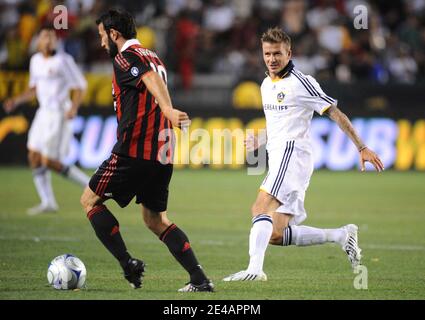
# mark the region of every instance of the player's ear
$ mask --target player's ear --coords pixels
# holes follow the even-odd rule
[[[119,37],[120,34],[119,33],[117,30],[111,28],[110,31],[110,38],[114,41],[116,41]]]
[[[290,47],[288,50],[288,58],[291,58],[292,54],[292,51]]]

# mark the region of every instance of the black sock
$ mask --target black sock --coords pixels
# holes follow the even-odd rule
[[[172,224],[161,234],[160,239],[162,241],[166,244],[169,250],[175,258],[183,267],[190,275],[191,283],[198,285],[207,279],[207,278],[198,262],[190,245],[189,240],[185,233],[181,230],[174,224]]]
[[[87,215],[94,229],[96,234],[99,239],[103,244],[120,263],[121,267],[125,267],[128,261],[131,257],[127,251],[127,249],[119,231],[119,223],[110,211],[104,205],[100,205],[93,208]]]

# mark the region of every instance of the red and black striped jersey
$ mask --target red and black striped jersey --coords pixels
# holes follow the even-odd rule
[[[148,160],[160,161],[164,163],[171,163],[174,146],[174,132],[170,121],[165,117],[153,95],[148,91],[142,79],[149,72],[158,72],[166,84],[166,68],[155,52],[144,48],[135,40],[129,40],[132,45],[128,46],[125,50],[117,54],[113,62],[114,71],[112,87],[113,92],[114,106],[117,116],[118,125],[117,132],[117,141],[112,151],[119,155]]]

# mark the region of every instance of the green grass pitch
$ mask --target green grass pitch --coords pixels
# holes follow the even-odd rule
[[[142,290],[133,290],[123,278],[119,266],[98,240],[79,204],[80,188],[54,174],[54,188],[60,207],[60,213],[29,217],[24,210],[38,202],[29,168],[2,167],[0,174],[0,299],[246,299],[425,299],[425,173],[388,171],[380,174],[372,173],[319,171],[314,173],[306,198],[307,219],[303,224],[320,227],[338,227],[352,222],[360,226],[359,243],[363,250],[363,262],[368,272],[368,290],[355,290],[353,283],[356,276],[352,271],[346,256],[339,246],[330,244],[312,247],[269,247],[266,255],[265,270],[269,278],[267,282],[225,283],[221,281],[223,277],[247,267],[248,236],[250,227],[250,209],[263,176],[246,176],[246,171],[176,170],[171,183],[169,205],[169,217],[187,233],[202,265],[215,284],[217,292],[181,294],[176,292],[188,279],[186,273],[173,259],[166,248],[143,224],[139,206],[132,204],[123,210],[110,200],[107,205],[120,221],[122,234],[132,255],[144,259],[148,266]],[[47,285],[46,273],[48,264],[53,257],[65,253],[71,253],[82,259],[88,270],[87,288],[79,291],[57,291]]]

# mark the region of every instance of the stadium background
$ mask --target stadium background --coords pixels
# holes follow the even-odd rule
[[[259,88],[265,72],[258,41],[259,36],[270,26],[278,25],[284,28],[293,39],[294,64],[303,72],[315,76],[329,95],[338,99],[340,108],[352,118],[365,142],[380,154],[386,167],[401,170],[425,170],[425,130],[422,91],[425,81],[425,34],[424,15],[425,1],[313,1],[295,0],[287,1],[221,0],[201,1],[197,0],[141,1],[75,1],[3,1],[1,5],[0,62],[2,68],[0,76],[0,101],[24,91],[28,82],[28,61],[34,49],[37,28],[43,24],[52,22],[58,14],[53,12],[55,5],[64,4],[68,10],[68,30],[59,30],[60,48],[71,54],[85,72],[89,86],[80,115],[75,122],[75,139],[68,162],[77,162],[85,168],[95,168],[107,155],[114,142],[114,125],[110,84],[111,64],[105,52],[99,46],[96,26],[93,22],[100,12],[111,6],[121,6],[133,12],[138,26],[138,36],[144,46],[156,50],[166,63],[168,70],[169,85],[175,105],[189,112],[196,126],[214,128],[263,126]],[[315,119],[312,131],[315,142],[316,168],[328,168],[334,170],[353,169],[357,164],[357,155],[350,141],[327,119]],[[25,163],[25,142],[27,130],[35,110],[35,102],[8,117],[0,110],[0,163]],[[367,29],[354,29],[355,5],[365,5],[368,11]]]
[[[299,252],[292,248],[282,253],[281,248],[271,248],[269,276],[284,282],[288,290],[284,292],[270,281],[259,294],[237,285],[232,287],[220,284],[223,294],[215,297],[220,299],[387,298],[424,298],[424,213],[425,127],[424,94],[425,76],[425,0],[287,0],[212,0],[104,1],[0,0],[0,102],[27,89],[29,57],[34,53],[37,28],[55,18],[53,7],[64,4],[68,11],[68,30],[58,30],[60,48],[72,55],[84,72],[88,82],[87,96],[74,123],[75,138],[67,162],[76,162],[90,173],[108,155],[114,142],[116,122],[112,106],[110,59],[100,47],[94,19],[110,6],[125,8],[135,15],[139,38],[144,46],[156,50],[167,66],[170,92],[175,106],[187,111],[193,120],[191,130],[205,127],[209,133],[218,128],[258,128],[264,125],[259,88],[265,72],[258,37],[270,26],[281,26],[293,39],[293,61],[300,70],[317,78],[327,94],[337,99],[342,110],[350,117],[366,143],[380,155],[387,169],[380,177],[369,175],[360,177],[356,172],[334,173],[358,168],[358,156],[354,146],[328,118],[314,117],[312,131],[316,158],[315,165],[317,170],[307,197],[307,209],[319,213],[309,216],[309,223],[321,226],[330,226],[353,221],[360,224],[368,264],[375,277],[375,289],[362,294],[352,290],[352,276],[346,274],[342,254],[325,248],[304,249]],[[135,298],[124,287],[117,268],[98,243],[93,243],[94,237],[78,206],[79,189],[54,176],[54,184],[62,210],[57,217],[44,216],[36,221],[25,216],[25,209],[38,200],[32,186],[30,170],[26,168],[26,136],[37,106],[34,100],[8,116],[0,107],[0,146],[1,214],[0,239],[1,247],[0,298],[76,298],[70,295],[59,296],[41,286],[45,284],[44,274],[47,261],[66,250],[76,253],[89,267],[90,285],[101,289],[84,293],[78,298]],[[177,170],[172,185],[171,211],[180,213],[171,217],[186,227],[215,281],[235,269],[235,264],[215,258],[223,255],[241,266],[246,263],[249,208],[262,176],[248,178],[245,171],[216,169],[241,169],[244,165],[218,164],[210,170]],[[172,260],[162,260],[167,254],[147,231],[140,235],[140,218],[125,214],[120,217],[131,248],[148,244],[154,248],[146,253],[160,273],[155,284],[147,282],[146,299],[183,298],[170,293],[156,292],[156,285],[168,291],[178,287],[184,279],[179,271],[168,272]],[[354,29],[354,7],[363,4],[368,10],[368,29]],[[286,257],[287,274],[281,276],[279,260]],[[228,152],[234,157],[239,151],[227,146],[217,152]],[[104,277],[111,277],[115,291],[110,293]],[[205,166],[191,163],[175,167],[195,169]],[[24,263],[29,257],[34,260],[30,267]],[[28,281],[21,285],[22,273]],[[115,270],[118,275],[110,275],[109,269]],[[138,210],[134,205],[124,211]],[[199,227],[205,223],[209,226],[206,230]]]

